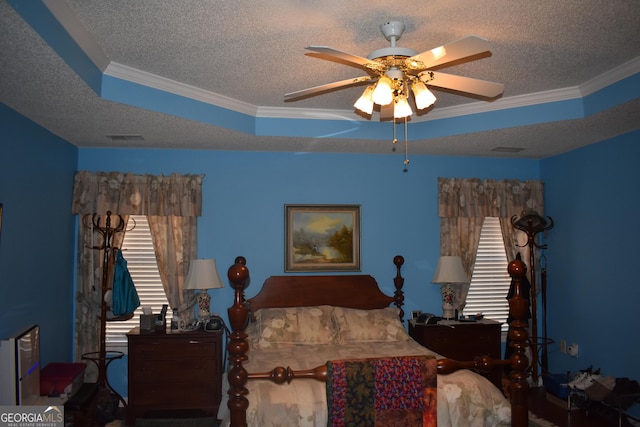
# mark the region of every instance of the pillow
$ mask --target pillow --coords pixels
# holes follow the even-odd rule
[[[254,348],[270,348],[295,345],[306,345],[329,344],[334,343],[335,329],[332,320],[332,306],[315,306],[309,307],[267,308],[258,310],[255,314],[256,320],[253,327],[246,329]]]
[[[389,307],[382,309],[364,310],[338,307],[334,307],[334,319],[337,331],[336,342],[342,344],[353,342],[400,341],[411,340],[399,318],[399,308]]]

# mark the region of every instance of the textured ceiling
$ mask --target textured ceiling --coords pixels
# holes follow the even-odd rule
[[[590,87],[605,88],[616,84],[616,80],[637,76],[640,66],[640,9],[637,0],[618,0],[609,3],[593,0],[486,1],[444,0],[398,2],[326,0],[233,1],[173,0],[67,0],[68,14],[60,15],[59,0],[44,1],[72,36],[71,41],[58,45],[40,28],[22,18],[29,13],[12,8],[21,1],[0,0],[0,101],[78,147],[130,147],[278,151],[391,153],[391,123],[386,123],[388,134],[373,138],[351,133],[347,138],[339,135],[309,137],[283,132],[277,135],[199,119],[197,114],[174,115],[161,108],[129,102],[125,94],[115,102],[96,92],[65,54],[65,49],[76,44],[85,47],[101,71],[114,64],[184,85],[227,103],[225,108],[259,116],[286,118],[314,115],[338,116],[360,126],[364,119],[354,113],[352,106],[364,87],[352,87],[293,102],[284,102],[285,93],[366,74],[355,67],[306,55],[305,45],[324,45],[361,56],[388,45],[378,27],[388,20],[399,20],[407,27],[397,45],[421,52],[471,34],[487,38],[493,47],[490,56],[444,68],[444,72],[506,84],[502,98],[491,103],[434,89],[437,100],[434,110],[413,118],[409,128],[411,154],[544,158],[605,139],[640,127],[640,89],[637,85],[620,89],[625,94],[611,105],[599,101],[602,111],[589,111],[530,121],[509,121],[509,109],[587,95]],[[502,116],[485,127],[479,125],[464,131],[466,110],[497,110]],[[105,136],[115,134],[142,134],[143,141],[112,141]],[[490,151],[497,147],[518,147],[524,150],[516,153]],[[431,124],[446,128],[439,133],[421,132]]]

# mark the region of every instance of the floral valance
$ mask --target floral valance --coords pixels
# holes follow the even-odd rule
[[[102,213],[109,211],[123,215],[132,215],[175,216],[191,217],[200,216],[202,212],[202,175],[184,175],[172,174],[168,176],[160,175],[136,175],[131,173],[111,172],[98,172],[78,171],[75,176],[72,209],[73,214],[81,214]]]
[[[515,180],[493,180],[473,178],[442,178],[438,178],[438,195],[439,199],[438,210],[438,215],[443,218],[462,217],[476,218],[493,217],[509,218],[514,215],[519,215],[526,209],[531,209],[543,215],[544,208],[543,193],[543,182],[536,180],[523,181]]]

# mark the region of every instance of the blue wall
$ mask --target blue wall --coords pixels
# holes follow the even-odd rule
[[[405,279],[406,312],[418,309],[438,313],[441,309],[441,298],[438,287],[430,283],[439,254],[439,219],[437,215],[437,180],[438,176],[463,177],[538,179],[538,161],[412,156],[409,171],[404,174],[402,155],[319,154],[118,149],[81,149],[79,155],[79,170],[123,171],[138,173],[190,173],[203,174],[203,214],[198,223],[198,257],[216,259],[223,275],[238,254],[246,257],[252,280],[247,292],[248,297],[254,295],[268,276],[284,274],[284,204],[361,204],[361,271],[377,278],[384,291],[393,294],[395,270],[392,260],[397,253],[406,257],[403,272]],[[212,311],[225,315],[233,299],[232,288],[212,291]],[[113,364],[110,373],[110,382],[126,394],[126,363],[124,359]]]
[[[73,179],[77,163],[77,148],[43,129],[4,105],[0,103],[0,201],[3,205],[2,228],[0,239],[0,287],[2,307],[0,313],[0,338],[5,338],[28,325],[35,323],[41,325],[41,361],[43,365],[53,361],[72,361],[74,281],[75,273],[74,261],[75,237],[74,219],[70,211],[72,197]]]
[[[75,222],[70,210],[74,170],[164,173],[203,173],[203,215],[199,221],[199,257],[216,258],[223,272],[238,254],[246,256],[253,280],[246,293],[251,297],[268,275],[283,274],[284,205],[290,203],[360,204],[362,208],[362,271],[377,278],[386,292],[393,292],[393,255],[402,254],[406,260],[404,269],[407,310],[440,311],[439,289],[429,283],[439,252],[439,221],[437,215],[437,176],[460,177],[539,179],[545,180],[547,214],[555,219],[555,228],[546,236],[549,282],[548,330],[551,338],[580,344],[580,356],[576,359],[559,353],[556,345],[551,345],[550,368],[554,373],[580,369],[592,364],[608,375],[640,378],[639,368],[632,363],[640,357],[637,339],[638,318],[634,313],[639,291],[637,275],[627,266],[633,266],[633,245],[640,240],[638,229],[632,221],[640,212],[636,193],[640,177],[635,164],[640,157],[639,131],[541,161],[529,160],[412,156],[408,172],[404,174],[401,154],[377,155],[234,152],[170,150],[77,149],[0,104],[0,202],[4,204],[3,229],[0,241],[0,287],[4,304],[0,317],[0,337],[29,322],[43,325],[43,361],[71,361],[72,349]],[[230,287],[211,292],[213,309],[224,316],[233,296]],[[110,381],[126,396],[126,358],[110,367]]]
[[[78,169],[94,171],[124,171],[138,173],[190,173],[203,174],[203,214],[199,221],[198,255],[202,258],[216,258],[224,272],[238,254],[246,256],[252,276],[252,284],[246,292],[251,297],[267,276],[284,273],[284,205],[289,203],[328,204],[361,204],[362,271],[379,279],[384,290],[392,293],[395,270],[392,260],[395,254],[402,254],[406,260],[403,272],[406,279],[406,311],[419,309],[437,312],[442,308],[439,288],[429,283],[439,254],[439,220],[437,216],[437,177],[442,176],[533,179],[539,178],[538,161],[526,160],[473,159],[446,157],[412,156],[409,172],[404,173],[401,155],[314,154],[202,151],[154,150],[80,149]],[[232,290],[228,287],[220,291],[212,291],[213,309],[223,314],[232,301]]]
[[[558,373],[586,368],[590,365],[602,369],[605,375],[640,379],[640,342],[637,337],[640,324],[637,307],[640,297],[640,280],[636,269],[640,236],[637,222],[640,217],[640,200],[638,187],[640,183],[640,143],[640,131],[637,131],[541,161],[541,170],[545,185],[546,212],[555,220],[555,228],[548,233],[548,326],[550,338],[579,344],[578,358],[560,354],[557,346],[551,347],[550,366]]]

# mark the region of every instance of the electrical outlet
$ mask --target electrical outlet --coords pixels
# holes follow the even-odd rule
[[[575,344],[571,344],[567,347],[567,351],[569,355],[574,357],[578,357],[578,344],[573,343]]]
[[[566,354],[567,349],[566,340],[561,340],[560,343],[560,351],[562,354]]]

